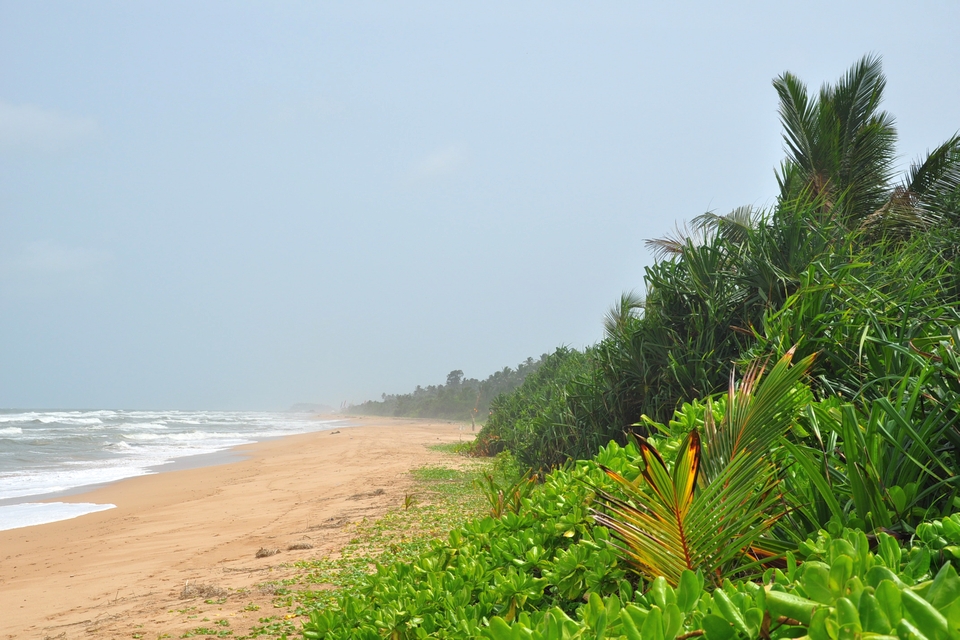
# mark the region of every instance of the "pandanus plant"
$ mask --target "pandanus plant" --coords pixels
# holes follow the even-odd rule
[[[712,409],[707,406],[702,434],[695,428],[685,436],[671,468],[650,442],[637,436],[642,464],[639,476],[632,482],[612,470],[603,469],[620,486],[620,495],[598,489],[601,508],[593,513],[596,521],[612,530],[620,555],[648,580],[661,576],[675,586],[684,570],[702,571],[705,576],[716,581],[757,566],[766,554],[761,539],[786,512],[787,507],[780,490],[780,471],[772,455],[775,445],[787,433],[803,406],[810,400],[810,392],[800,381],[814,359],[810,356],[791,367],[793,348],[765,375],[763,363],[752,364],[737,387],[732,372],[725,416],[719,425],[714,422]]]

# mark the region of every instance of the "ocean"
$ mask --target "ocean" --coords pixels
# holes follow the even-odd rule
[[[318,420],[313,414],[209,411],[30,411],[0,410],[0,531],[67,519],[115,507],[108,504],[56,502],[56,497],[101,484],[162,471],[175,463],[211,463],[210,455],[204,458],[195,457],[270,438],[329,429],[345,425],[341,420]]]

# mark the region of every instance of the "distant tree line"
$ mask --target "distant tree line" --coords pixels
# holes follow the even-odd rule
[[[373,400],[350,406],[349,412],[368,415],[426,418],[441,418],[485,422],[490,410],[491,403],[500,395],[510,393],[518,387],[550,357],[545,353],[535,360],[530,356],[515,368],[505,367],[482,380],[465,378],[462,369],[448,372],[445,384],[424,386],[418,385],[412,393],[402,394],[383,394],[380,401]]]

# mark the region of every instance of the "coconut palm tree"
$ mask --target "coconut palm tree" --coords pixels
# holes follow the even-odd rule
[[[664,402],[666,412],[672,411],[677,401],[716,391],[722,383],[716,364],[737,358],[760,326],[765,314],[780,307],[799,287],[811,265],[831,254],[841,261],[862,253],[865,243],[881,254],[898,248],[896,243],[876,244],[877,236],[907,236],[919,229],[960,221],[960,136],[954,136],[914,165],[898,185],[893,166],[896,134],[892,117],[880,109],[885,83],[879,56],[864,56],[835,85],[826,85],[812,98],[799,78],[786,72],[773,82],[778,93],[787,155],[778,173],[781,194],[775,206],[765,211],[742,206],[725,215],[706,213],[664,238],[646,241],[659,262],[647,270],[647,291],[643,323],[621,324],[627,328],[607,336],[627,357],[614,360],[610,377],[617,380],[621,396],[637,395],[637,389]],[[647,402],[634,402],[645,414],[654,415]],[[668,372],[662,384],[646,372]],[[633,382],[632,373],[639,371],[642,384]]]
[[[879,56],[868,55],[861,59],[834,86],[824,85],[815,99],[810,97],[804,84],[788,71],[773,82],[780,98],[779,110],[787,155],[777,175],[781,202],[791,202],[802,195],[822,201],[820,224],[836,222],[849,229],[859,226],[875,229],[894,228],[908,232],[913,229],[925,229],[941,221],[946,213],[956,214],[960,189],[960,136],[955,135],[912,166],[899,184],[893,184],[896,134],[893,117],[880,108],[886,81]]]
[[[913,163],[901,182],[892,191],[887,202],[864,219],[862,226],[869,231],[895,231],[902,236],[914,231],[928,229],[939,224],[956,224],[960,218],[960,135],[955,134],[923,159]]]
[[[783,202],[792,200],[804,193],[824,203],[823,213],[826,218],[842,223],[861,218],[877,210],[889,199],[889,184],[892,178],[896,135],[893,117],[879,109],[886,82],[878,56],[864,56],[834,86],[824,85],[816,98],[811,98],[805,85],[792,73],[784,73],[772,82],[780,98],[779,114],[784,128],[783,136],[788,154],[777,175]]]

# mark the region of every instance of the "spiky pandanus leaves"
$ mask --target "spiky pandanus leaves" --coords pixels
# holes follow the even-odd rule
[[[732,382],[726,417],[720,426],[712,425],[705,429],[705,444],[696,429],[687,433],[671,470],[647,439],[637,438],[644,467],[633,483],[609,469],[604,470],[620,487],[623,498],[602,490],[597,491],[604,511],[595,512],[596,521],[614,531],[621,555],[642,574],[651,579],[661,576],[676,585],[683,570],[701,570],[716,581],[749,568],[757,562],[751,551],[761,537],[785,514],[787,508],[779,490],[779,471],[771,456],[772,445],[787,432],[803,405],[810,397],[798,383],[813,360],[811,356],[790,368],[793,349],[781,359],[764,379],[762,364],[751,367],[738,389]]]

